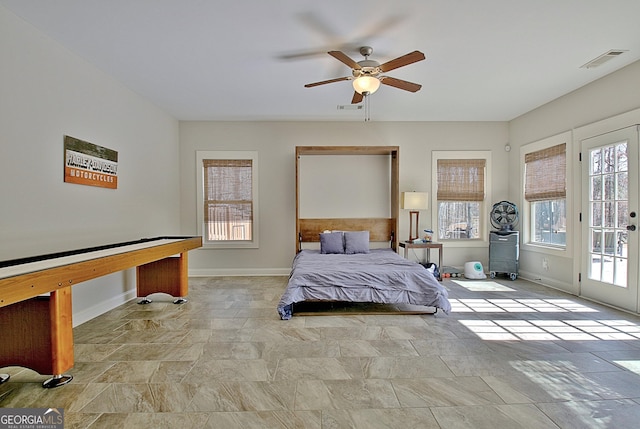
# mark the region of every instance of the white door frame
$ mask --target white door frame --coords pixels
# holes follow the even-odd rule
[[[581,227],[582,245],[581,255],[575,255],[581,260],[581,296],[631,311],[638,312],[640,308],[640,298],[638,282],[639,248],[638,231],[626,231],[627,243],[617,247],[617,237],[611,228],[598,229],[611,231],[599,237],[597,250],[608,254],[589,254],[597,245],[593,244],[590,226],[591,210],[589,202],[590,188],[589,184],[590,154],[592,149],[621,142],[627,142],[628,162],[629,203],[628,212],[635,214],[633,218],[628,216],[619,220],[636,228],[638,224],[639,207],[638,198],[638,166],[640,161],[638,143],[638,126],[632,126],[580,140],[580,149],[582,155],[581,182],[582,186],[581,199],[582,223]],[[611,278],[600,280],[600,272],[618,273],[626,277],[615,281]],[[597,270],[590,274],[592,268]],[[609,240],[612,245],[607,247]],[[619,253],[620,248],[623,252]]]
[[[640,124],[640,107],[632,110],[609,117],[605,119],[583,125],[572,129],[573,155],[573,159],[577,161],[580,150],[580,142],[585,139],[603,134],[620,129]],[[572,242],[574,246],[574,252],[572,253],[573,267],[573,277],[576,285],[576,293],[582,296],[580,279],[582,267],[581,251],[583,244],[586,248],[586,243],[582,243],[581,225],[578,221],[578,215],[581,209],[582,192],[581,191],[583,184],[581,183],[582,173],[580,168],[575,168],[572,177],[575,192],[573,197],[574,211],[574,219],[578,226],[572,236]]]

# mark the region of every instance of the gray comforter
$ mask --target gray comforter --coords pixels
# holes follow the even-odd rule
[[[448,313],[451,309],[447,291],[430,272],[417,263],[403,258],[391,249],[372,249],[368,254],[321,254],[319,250],[303,250],[295,256],[287,288],[282,296],[277,308],[281,318],[286,321],[292,317],[294,303],[306,301],[327,301],[366,302],[396,304],[410,304],[434,307]]]

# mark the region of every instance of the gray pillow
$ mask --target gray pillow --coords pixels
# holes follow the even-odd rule
[[[343,232],[332,232],[330,233],[320,233],[320,245],[322,254],[341,254],[345,253],[344,245]]]
[[[345,249],[345,253],[350,254],[365,253],[369,253],[369,231],[344,231]]]

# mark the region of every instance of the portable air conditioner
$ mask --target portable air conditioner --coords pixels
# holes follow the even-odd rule
[[[464,266],[464,274],[465,278],[472,279],[486,279],[486,275],[485,275],[483,267],[481,263],[477,261],[470,262],[466,262]]]

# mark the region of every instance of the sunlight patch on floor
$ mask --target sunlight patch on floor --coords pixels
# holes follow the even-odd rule
[[[455,283],[471,291],[514,291],[514,289],[505,286],[493,281],[480,281],[458,280],[450,280]]]
[[[638,360],[614,360],[614,363],[626,369],[639,375],[640,375],[640,361]]]
[[[491,312],[502,313],[506,312],[510,313],[521,312],[598,312],[596,310],[581,304],[565,299],[461,299],[450,299],[449,300],[452,306],[452,312],[478,312],[482,313]]]
[[[555,341],[559,340],[574,341],[621,340],[640,340],[640,326],[627,322],[621,324],[619,320],[498,320],[460,320],[460,323],[484,340],[498,340],[515,341],[519,340],[530,341]],[[640,363],[636,361],[628,361],[634,363],[634,367],[627,369],[640,373]]]

